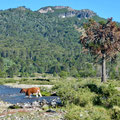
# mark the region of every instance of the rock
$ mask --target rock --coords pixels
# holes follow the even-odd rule
[[[38,101],[39,102],[35,101],[31,103],[32,107],[40,107],[40,102]]]
[[[87,18],[85,19],[90,18],[96,15],[93,11],[85,9],[81,10],[78,10],[70,11],[60,14],[59,15],[60,18],[72,17],[77,16],[79,18]]]
[[[57,93],[56,92],[52,92],[51,95],[52,96],[57,96]]]
[[[48,110],[49,109],[49,105],[46,104],[42,106],[42,110]]]
[[[57,12],[58,10],[62,12],[57,13],[58,15],[58,17],[63,18],[67,18],[76,16],[77,18],[82,19],[83,18],[88,19],[96,15],[97,14],[92,11],[87,9],[77,10],[71,8],[67,6],[57,6],[53,7],[50,6],[46,7],[45,7],[38,10],[38,12],[42,13],[42,14],[50,12],[53,13]],[[66,9],[68,11],[63,12],[62,9]]]
[[[56,111],[50,109],[45,112],[48,112],[56,113]]]
[[[32,107],[31,103],[25,103],[21,105],[23,106],[21,107],[26,108],[31,108]]]
[[[41,108],[42,106],[48,104],[47,100],[43,99],[40,103]]]
[[[57,102],[55,98],[54,100],[51,101],[51,106],[55,108],[57,106]]]
[[[14,109],[19,109],[24,107],[17,105],[12,105],[7,108]]]
[[[41,9],[40,8],[39,12],[42,13],[54,12],[54,9],[53,11],[51,7],[46,7]]]

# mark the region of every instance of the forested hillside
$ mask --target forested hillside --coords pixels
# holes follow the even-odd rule
[[[97,21],[101,21],[105,19],[99,17],[93,12],[89,10],[74,10],[68,7],[48,7],[42,8],[37,11],[33,11],[24,7],[13,8],[15,9],[1,10],[0,13],[0,77],[4,77],[23,76],[33,76],[33,73],[45,73],[43,72],[51,73],[55,75],[58,74],[62,76],[67,75],[76,76],[74,77],[81,76],[99,76],[99,65],[93,65],[94,58],[88,53],[84,53],[80,44],[79,43],[80,37],[82,30],[83,23],[87,22],[89,19],[93,19]],[[108,74],[112,76],[117,76],[112,74],[109,72],[112,71],[115,73],[116,63],[112,64],[108,63],[109,67]]]

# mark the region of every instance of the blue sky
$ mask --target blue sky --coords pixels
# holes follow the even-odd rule
[[[50,6],[69,6],[73,8],[74,9],[80,10],[81,9],[88,9],[92,10],[96,13],[101,17],[106,18],[113,17],[113,20],[116,21],[120,22],[120,0],[0,0],[0,10],[3,10],[11,8],[15,8],[21,6],[26,6],[26,8],[30,8],[32,10],[37,10],[41,8],[41,7]]]

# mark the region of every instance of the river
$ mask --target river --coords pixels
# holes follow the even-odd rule
[[[21,88],[14,88],[9,86],[1,85],[0,86],[0,99],[3,101],[14,104],[19,103],[29,103],[27,102],[31,103],[35,101],[42,101],[44,99],[48,102],[50,102],[54,99],[56,99],[57,103],[61,103],[61,101],[59,97],[55,96],[45,96],[36,98],[36,96],[32,96],[31,98],[26,97],[24,93],[22,93],[24,94],[20,93]]]

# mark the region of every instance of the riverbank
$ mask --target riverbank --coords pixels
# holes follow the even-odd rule
[[[22,84],[12,83],[8,83],[3,85],[15,88],[25,88],[38,87],[44,87],[50,89],[54,86],[52,85],[32,85]]]
[[[63,118],[64,112],[63,112],[59,109],[60,110],[55,109],[57,110],[52,110],[50,109],[37,107],[29,108],[21,108],[15,109],[11,109],[8,107],[13,105],[11,104],[6,102],[0,101],[0,120],[40,120],[38,119],[43,120],[63,120]]]
[[[15,103],[17,104],[12,104],[5,102],[4,103],[1,99],[0,101],[0,120],[40,120],[38,119],[45,120],[62,120],[63,118],[63,114],[65,113],[61,111],[61,108],[57,109],[59,108],[54,108],[50,106],[46,103],[45,104],[41,106],[40,103],[35,101],[35,102],[30,103],[26,102],[28,103],[19,103],[19,99],[18,102],[19,104]],[[11,93],[13,94],[7,92],[5,96],[8,95],[9,98],[11,96],[14,101],[16,100],[19,95],[17,93],[18,89],[21,88],[38,87],[43,87],[49,89],[53,88],[52,87],[52,85],[28,85],[24,84],[8,83],[10,84],[6,83],[8,84],[3,84],[6,86],[1,86],[1,88],[3,91],[4,93],[4,90],[9,89],[10,89],[9,91],[12,91],[10,90],[15,88],[15,93]],[[11,107],[9,106],[15,106],[13,105],[17,106],[15,105],[19,106],[14,108],[14,109]],[[29,99],[24,99],[22,100],[27,100],[29,101]],[[14,94],[13,95],[13,96],[10,95]],[[31,100],[33,100],[32,97]],[[14,90],[12,90],[13,92]],[[1,92],[2,94],[2,91]],[[10,99],[11,101],[11,98]]]

